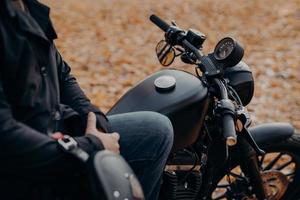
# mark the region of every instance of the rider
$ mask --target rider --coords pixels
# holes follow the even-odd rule
[[[86,187],[84,167],[77,159],[61,149],[55,138],[63,134],[67,134],[74,138],[82,149],[91,155],[98,151],[105,149],[121,153],[136,173],[143,187],[146,199],[156,199],[158,195],[161,175],[173,142],[173,133],[172,126],[168,118],[160,114],[152,112],[137,112],[106,116],[99,109],[92,105],[78,85],[74,76],[70,74],[71,69],[58,52],[53,41],[57,36],[49,17],[49,8],[35,0],[0,0],[0,7],[0,144],[0,199],[86,199],[88,194],[84,193]]]

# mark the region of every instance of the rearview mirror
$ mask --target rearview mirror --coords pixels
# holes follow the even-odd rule
[[[156,51],[157,57],[160,62],[163,66],[168,66],[173,63],[174,60],[176,55],[175,56],[175,51],[172,46],[168,44],[165,40],[161,40],[157,45],[156,47]]]

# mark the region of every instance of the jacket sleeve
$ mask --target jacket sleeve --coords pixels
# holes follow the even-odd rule
[[[12,110],[11,106],[6,96],[5,88],[3,87],[3,83],[1,79],[5,74],[2,74],[2,68],[10,66],[4,66],[3,56],[5,52],[2,29],[2,22],[0,19],[0,161],[0,174],[12,175],[27,179],[41,179],[45,182],[48,177],[60,178],[59,174],[72,175],[82,170],[83,168],[82,164],[73,156],[63,151],[59,146],[57,142],[49,137],[44,133],[39,132],[27,125],[15,119]],[[90,154],[102,149],[101,143],[95,136],[87,135],[86,136],[76,137],[75,138],[81,148]]]
[[[98,129],[102,129],[103,131],[108,132],[108,120],[104,113],[91,103],[90,101],[79,86],[77,82],[75,77],[71,74],[71,69],[69,65],[64,61],[62,57],[59,53],[55,47],[56,55],[56,60],[58,67],[59,70],[60,84],[61,102],[69,106],[77,112],[85,119],[88,113],[89,112],[93,112],[96,114],[97,122],[97,127]]]
[[[60,174],[70,175],[82,169],[80,162],[74,157],[63,151],[59,146],[57,142],[46,135],[35,130],[25,124],[14,119],[9,103],[7,102],[1,80],[0,83],[0,155],[1,163],[0,168],[2,173],[4,170],[7,174],[11,173],[22,177],[39,178],[45,179],[45,177],[53,177],[50,175],[55,175],[56,178]],[[101,145],[97,145],[97,139],[91,135],[86,135],[88,136],[75,137],[81,148],[90,154],[101,149]]]

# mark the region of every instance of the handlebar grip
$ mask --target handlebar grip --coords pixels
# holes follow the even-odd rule
[[[153,14],[153,15],[150,16],[150,21],[151,21],[161,29],[165,32],[167,32],[170,26],[170,25],[163,20],[157,16]]]
[[[237,142],[237,138],[235,126],[234,120],[232,115],[228,114],[225,114],[223,117],[223,135],[226,140],[226,144],[229,146],[234,146]]]

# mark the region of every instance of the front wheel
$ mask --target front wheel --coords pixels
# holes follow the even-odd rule
[[[287,139],[280,142],[269,143],[261,146],[261,148],[265,150],[266,154],[258,157],[260,171],[264,184],[265,192],[268,200],[300,200],[300,134],[295,134]],[[253,194],[251,185],[249,184],[249,180],[245,177],[238,164],[233,164],[229,173],[220,173],[214,181],[215,186],[211,193],[211,199],[217,200],[220,199],[235,199],[239,200],[256,199],[254,194]]]

